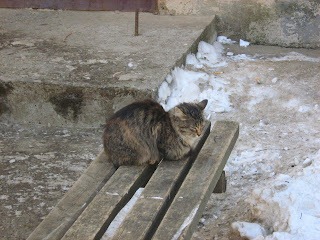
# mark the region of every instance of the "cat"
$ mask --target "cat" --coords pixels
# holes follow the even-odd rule
[[[201,134],[204,122],[203,111],[207,104],[208,100],[204,100],[198,103],[182,103],[174,107],[166,112],[161,105],[153,100],[143,100],[131,104],[119,110],[109,119],[106,122],[103,135],[103,142],[104,150],[107,156],[113,163],[117,167],[124,165],[141,165],[158,163],[161,159],[172,160],[179,160],[191,153],[193,145]]]

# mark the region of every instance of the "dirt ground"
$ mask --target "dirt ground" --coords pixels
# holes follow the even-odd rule
[[[25,239],[44,218],[85,170],[90,163],[98,154],[102,150],[101,138],[102,130],[98,129],[52,129],[37,129],[27,128],[17,125],[8,126],[4,125],[0,125],[0,154],[1,158],[0,165],[0,200],[1,204],[0,211],[1,216],[0,225],[0,239]]]

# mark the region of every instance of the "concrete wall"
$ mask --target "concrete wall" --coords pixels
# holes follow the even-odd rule
[[[295,47],[320,48],[320,0],[187,0],[183,1],[179,0],[158,0],[160,14],[185,15],[193,14],[196,15],[206,15],[215,14],[218,18],[218,27],[219,33],[237,40],[241,38],[257,44],[278,45],[288,47]]]

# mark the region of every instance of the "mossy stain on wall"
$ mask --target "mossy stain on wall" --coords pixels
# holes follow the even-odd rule
[[[64,118],[68,120],[77,121],[80,114],[81,114],[81,110],[83,106],[83,100],[84,95],[82,91],[79,89],[72,88],[68,88],[63,92],[51,96],[49,100],[53,105],[54,110]]]

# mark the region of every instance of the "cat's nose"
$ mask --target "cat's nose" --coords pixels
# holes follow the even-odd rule
[[[199,127],[196,128],[197,134],[197,136],[200,136],[202,132],[201,133],[201,128]]]

